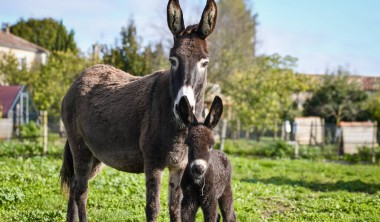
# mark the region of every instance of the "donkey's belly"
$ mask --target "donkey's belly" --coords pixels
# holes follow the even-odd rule
[[[109,166],[118,170],[127,172],[136,173],[143,173],[144,167],[144,163],[142,154],[140,153],[138,145],[134,144],[129,144],[125,146],[121,146],[118,144],[111,144],[102,147],[96,146],[90,146],[90,149],[95,157],[105,164]]]

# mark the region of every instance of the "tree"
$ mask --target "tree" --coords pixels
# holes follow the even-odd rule
[[[68,51],[77,52],[78,50],[74,38],[74,31],[72,30],[68,31],[61,20],[59,23],[57,20],[50,18],[36,19],[32,18],[25,20],[21,18],[15,25],[11,26],[10,31],[14,34],[22,38],[34,43],[51,51]]]
[[[307,100],[304,105],[304,115],[309,116],[319,116],[326,119],[326,122],[339,124],[340,121],[350,121],[359,120],[361,116],[365,116],[362,111],[362,107],[368,96],[365,91],[361,89],[359,84],[349,80],[350,72],[341,68],[340,68],[334,73],[328,74],[323,77],[321,85],[314,93],[312,97]]]
[[[292,69],[296,63],[296,59],[289,56],[283,57],[276,54],[269,56],[261,56],[256,58],[256,61],[249,72],[238,73],[229,93],[231,94],[234,104],[234,110],[243,127],[247,130],[255,128],[258,133],[258,138],[267,130],[271,130],[277,132],[278,126],[283,120],[292,118],[291,114],[295,108],[293,102],[292,96],[294,92],[302,91],[307,89],[307,84],[302,77],[294,73]]]
[[[218,3],[218,15],[217,26],[209,41],[209,50],[212,57],[210,62],[208,78],[210,82],[216,83],[220,83],[225,90],[228,90],[228,85],[237,73],[243,73],[251,69],[255,54],[256,35],[257,15],[253,14],[252,10],[247,7],[243,0],[220,0]]]
[[[133,19],[127,27],[123,27],[120,34],[121,40],[121,45],[116,44],[114,47],[110,47],[104,46],[102,51],[103,55],[103,62],[114,66],[132,74],[140,76],[148,74],[157,69],[155,68],[162,68],[164,55],[163,47],[161,43],[157,44],[154,52],[150,45],[144,48],[143,48],[138,40],[136,28]]]
[[[376,93],[369,98],[367,103],[366,106],[367,109],[363,109],[366,110],[367,110],[369,115],[371,116],[371,119],[379,123],[380,123],[380,93]]]

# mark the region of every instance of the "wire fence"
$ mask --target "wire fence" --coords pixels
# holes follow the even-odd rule
[[[328,123],[322,121],[318,124],[313,123],[309,124],[293,122],[294,123],[287,122],[273,126],[269,129],[264,129],[264,130],[253,127],[248,130],[241,129],[238,124],[229,124],[224,135],[222,133],[223,123],[218,125],[217,132],[220,138],[227,139],[240,140],[238,139],[253,140],[264,143],[281,140],[286,141],[292,144],[319,147],[322,149],[326,146],[330,146],[332,145],[337,147],[339,154],[350,153],[352,154],[358,152],[359,147],[365,147],[372,148],[378,146],[378,143],[380,136],[377,123],[365,122],[346,123],[338,126],[336,124]]]

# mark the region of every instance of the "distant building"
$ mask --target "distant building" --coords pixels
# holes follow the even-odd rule
[[[28,41],[10,33],[9,27],[5,27],[0,33],[0,53],[9,53],[14,55],[18,60],[19,64],[19,68],[25,67],[30,70],[33,64],[44,64],[46,63],[49,52],[48,50],[35,44]]]
[[[0,86],[0,109],[1,113],[0,124],[0,140],[6,140],[10,138],[17,133],[18,128],[20,125],[28,123],[31,120],[37,120],[38,116],[38,111],[35,107],[30,98],[29,94],[24,86],[18,85],[14,85],[12,86]]]

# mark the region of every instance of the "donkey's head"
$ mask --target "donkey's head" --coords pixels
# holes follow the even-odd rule
[[[169,0],[167,8],[167,20],[169,28],[174,37],[174,44],[170,51],[171,73],[171,93],[173,104],[173,111],[177,119],[179,119],[178,106],[180,100],[182,96],[187,96],[192,111],[198,117],[202,111],[203,107],[204,94],[206,83],[207,71],[207,67],[209,60],[209,54],[207,46],[206,39],[213,31],[216,25],[217,11],[215,0],[208,0],[200,21],[198,25],[192,25],[185,28],[182,11],[179,4],[179,0]]]
[[[213,148],[215,142],[213,134],[213,129],[217,124],[222,114],[223,110],[223,106],[221,98],[217,96],[215,97],[213,102],[209,113],[206,118],[204,123],[199,123],[196,118],[192,111],[192,109],[186,96],[185,96],[180,99],[178,111],[179,111],[179,115],[182,121],[189,129],[189,131],[185,143],[189,146],[188,157],[188,161],[190,164],[190,171],[194,179],[197,180],[202,179],[207,169],[210,157],[210,152]]]

